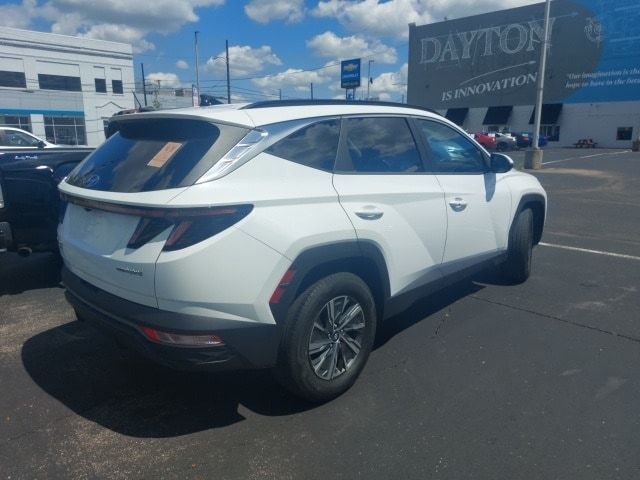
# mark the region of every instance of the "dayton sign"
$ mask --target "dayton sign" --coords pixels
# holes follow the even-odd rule
[[[435,108],[472,107],[529,104],[534,103],[539,58],[544,35],[544,3],[506,10],[450,21],[410,28],[408,102]],[[545,85],[545,103],[557,102],[640,99],[639,76],[635,73],[640,64],[640,11],[635,0],[556,0],[551,3],[550,30],[550,44]],[[603,81],[595,84],[594,75]]]

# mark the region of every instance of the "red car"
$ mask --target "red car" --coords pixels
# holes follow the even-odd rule
[[[495,136],[493,135],[481,132],[478,132],[473,135],[476,141],[482,145],[485,149],[492,150],[497,148],[497,142]]]

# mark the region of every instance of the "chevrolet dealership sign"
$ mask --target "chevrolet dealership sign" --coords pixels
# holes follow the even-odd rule
[[[534,104],[539,58],[544,35],[544,3],[512,9],[423,26],[411,26],[410,31],[408,102],[434,108],[471,107]],[[545,103],[640,100],[640,5],[637,0],[556,0],[551,2],[550,31],[550,44],[545,85]]]
[[[350,89],[360,87],[361,83],[361,77],[360,73],[361,69],[361,59],[357,59],[347,60],[341,62],[341,88]]]

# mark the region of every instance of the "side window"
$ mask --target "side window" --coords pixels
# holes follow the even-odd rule
[[[340,120],[328,120],[312,124],[297,131],[268,148],[265,152],[296,163],[310,167],[332,172],[337,152],[340,132]]]
[[[421,160],[417,148],[406,119],[398,117],[369,117],[365,118],[349,118],[344,120],[343,127],[346,133],[341,169],[345,171],[387,173],[406,173],[423,171]]]
[[[455,130],[441,123],[425,120],[415,120],[422,134],[427,147],[429,159],[435,171],[454,173],[460,172],[477,173],[483,172],[487,169],[482,152],[467,138]]]
[[[35,138],[18,131],[5,131],[5,140],[4,144],[10,146],[21,146],[30,147],[37,146],[39,140]]]

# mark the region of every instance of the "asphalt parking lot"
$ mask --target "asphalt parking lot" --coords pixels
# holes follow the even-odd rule
[[[531,280],[517,287],[500,285],[488,272],[425,299],[387,324],[363,374],[353,389],[328,404],[317,406],[298,402],[273,382],[268,372],[212,374],[176,372],[135,361],[74,317],[59,284],[59,262],[51,255],[34,255],[26,259],[7,254],[0,257],[0,478],[205,478],[228,479],[263,478],[325,478],[631,479],[640,477],[640,379],[640,154],[626,151],[556,149],[545,152],[545,169],[535,173],[549,193],[549,213],[542,245],[534,251],[534,267]]]

